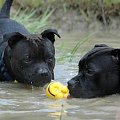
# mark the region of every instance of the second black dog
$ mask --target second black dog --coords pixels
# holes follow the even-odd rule
[[[93,49],[84,56],[79,62],[79,68],[78,75],[73,78],[69,81],[68,82],[68,87],[70,91],[71,96],[78,98],[89,98],[100,97],[113,94],[118,93],[120,92],[120,49],[116,49],[109,47],[105,45],[96,45]]]

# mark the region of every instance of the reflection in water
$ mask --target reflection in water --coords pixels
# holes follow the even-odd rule
[[[15,83],[11,84],[7,83],[1,83],[0,86],[0,120],[74,120],[115,120],[113,119],[119,120],[120,118],[120,96],[116,94],[116,95],[109,96],[104,98],[86,99],[76,99],[74,98],[66,100],[66,99],[59,100],[55,100],[49,99],[45,96],[45,92],[44,88],[37,88]],[[55,70],[55,76],[56,80],[66,85],[67,81],[77,74],[78,67],[77,69],[78,62],[81,56],[94,46],[93,44],[106,43],[111,46],[115,47],[119,47],[119,38],[110,39],[112,38],[93,37],[80,46],[75,55],[73,60],[69,63],[67,58],[61,60],[60,62],[59,59],[63,54],[69,54],[71,49],[78,43],[79,39],[81,35],[76,33],[71,35],[66,35],[66,37],[61,38],[64,40],[58,40],[56,43],[56,58],[57,58]]]

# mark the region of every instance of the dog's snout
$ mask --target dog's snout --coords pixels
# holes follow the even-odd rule
[[[73,80],[71,80],[67,82],[69,87],[73,86],[75,83]]]
[[[42,69],[38,69],[40,70],[38,71],[41,76],[44,77],[48,77],[49,75],[49,73],[47,69],[45,68],[40,68]]]

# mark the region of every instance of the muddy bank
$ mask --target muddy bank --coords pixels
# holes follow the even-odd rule
[[[65,31],[69,32],[74,31],[82,31],[91,30],[95,31],[98,30],[102,31],[106,29],[106,30],[115,31],[119,31],[120,29],[120,4],[112,4],[109,6],[105,6],[104,4],[103,9],[105,11],[102,11],[102,6],[101,6],[98,4],[93,5],[84,7],[82,5],[75,3],[77,4],[66,4],[65,6],[61,6],[59,5],[55,10],[50,19],[52,23],[52,26],[55,26],[56,28],[62,30],[60,31]]]
[[[98,30],[102,31],[106,29],[106,30],[119,31],[120,29],[120,2],[106,2],[109,0],[104,1],[104,3],[102,3],[102,0],[95,1],[91,0],[59,0],[61,1],[53,0],[46,0],[43,2],[35,8],[37,11],[36,15],[39,16],[43,14],[47,7],[48,8],[49,7],[51,12],[51,10],[55,10],[49,19],[50,27],[53,27],[57,29],[62,32],[81,31],[93,30],[94,31]],[[29,5],[23,0],[21,0],[25,2],[19,2],[19,0],[17,0],[16,4],[17,8],[19,5],[24,9],[25,9],[27,5],[28,9],[31,9],[32,7],[29,3]]]

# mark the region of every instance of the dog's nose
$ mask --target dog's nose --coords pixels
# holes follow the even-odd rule
[[[48,77],[49,75],[48,70],[46,68],[43,68],[39,69],[39,74],[43,77]]]
[[[75,82],[72,80],[71,80],[67,82],[68,86],[71,87],[73,86]]]

